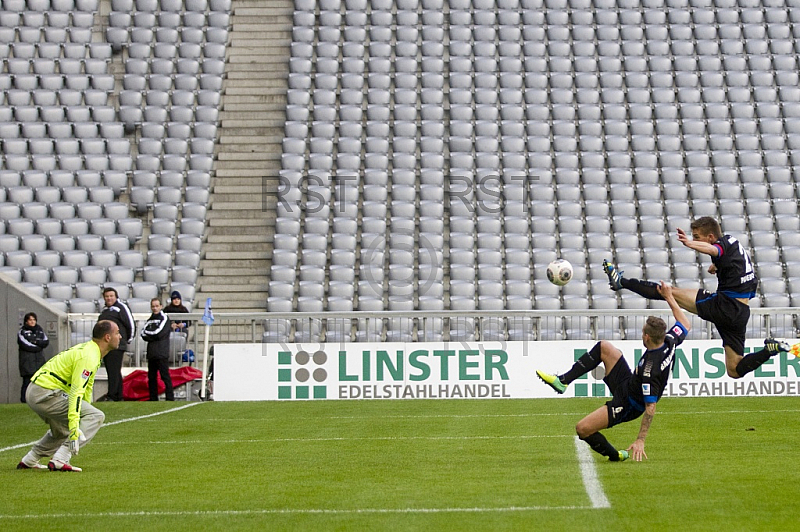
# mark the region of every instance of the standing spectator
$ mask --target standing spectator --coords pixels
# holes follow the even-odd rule
[[[21,391],[21,402],[26,403],[26,391],[33,375],[45,362],[43,351],[49,344],[49,340],[45,332],[37,323],[37,315],[32,312],[25,314],[22,327],[18,333],[17,340],[19,347],[19,366],[20,374],[23,380]]]
[[[141,336],[147,343],[148,383],[150,401],[158,401],[158,373],[165,385],[165,397],[167,401],[174,401],[173,386],[169,372],[169,337],[171,332],[170,319],[164,314],[160,301],[155,297],[150,303],[152,314],[144,326]]]
[[[162,310],[169,316],[179,313],[189,313],[188,308],[182,304],[182,298],[180,292],[174,290],[171,294],[171,302]],[[188,321],[180,321],[173,319],[171,327],[173,331],[180,332],[187,334],[189,325]]]
[[[121,370],[125,351],[128,345],[133,342],[136,327],[130,310],[126,304],[119,300],[117,291],[113,288],[107,287],[103,291],[105,306],[97,320],[109,320],[118,325],[122,339],[117,348],[113,349],[104,359],[108,377],[108,391],[105,397],[99,401],[122,401],[123,395]]]
[[[103,424],[105,417],[102,411],[91,405],[92,394],[95,375],[103,357],[118,347],[121,337],[118,327],[114,322],[102,320],[96,323],[92,332],[92,339],[58,354],[45,363],[34,375],[26,395],[28,406],[49,426],[49,430],[33,446],[17,465],[17,469],[49,469],[55,471],[80,472],[80,468],[71,465],[70,459],[79,452],[79,448],[89,443]],[[47,466],[40,463],[43,458],[53,456]]]

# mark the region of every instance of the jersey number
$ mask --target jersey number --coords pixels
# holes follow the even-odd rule
[[[749,254],[745,250],[740,241],[738,244],[739,250],[744,259],[745,263],[745,274],[753,272],[753,266]]]

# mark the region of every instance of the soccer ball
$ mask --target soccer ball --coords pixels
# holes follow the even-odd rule
[[[564,286],[573,278],[573,267],[567,260],[561,259],[557,259],[550,263],[547,268],[547,277],[550,282],[558,286]]]

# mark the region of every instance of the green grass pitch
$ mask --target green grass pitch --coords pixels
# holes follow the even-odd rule
[[[611,507],[594,507],[585,484],[574,439],[574,423],[602,403],[602,399],[505,400],[325,401],[240,403],[103,403],[107,424],[73,462],[85,472],[72,474],[14,469],[30,442],[40,437],[46,427],[25,405],[0,405],[0,530],[17,530],[227,530],[677,530],[798,530],[800,517],[795,500],[800,480],[797,466],[800,402],[797,397],[773,398],[663,399],[647,440],[647,462],[610,463],[592,453],[590,464]],[[638,420],[605,432],[618,448],[628,447],[639,430]]]

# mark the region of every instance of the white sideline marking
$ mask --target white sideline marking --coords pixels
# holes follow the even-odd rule
[[[578,436],[574,436],[574,441],[582,478],[587,493],[592,503],[592,508],[610,508],[611,504],[605,494],[597,474],[594,458],[591,453],[587,444],[581,441]]]
[[[105,427],[127,422],[134,421],[161,415],[178,411],[201,404],[200,402],[194,402],[178,407],[169,409],[164,411],[115,421],[103,424],[104,428]],[[36,443],[37,440],[31,442],[0,448],[0,453],[12,450],[29,447]]]
[[[452,508],[374,508],[352,509],[290,509],[222,510],[179,511],[150,511],[50,514],[0,515],[0,520],[45,519],[83,518],[136,517],[197,516],[202,517],[216,516],[259,515],[323,514],[426,514],[449,513],[500,513],[542,511],[551,510],[559,511],[570,510],[590,510],[594,507],[584,506],[512,506],[508,507],[474,507]]]
[[[119,424],[158,416],[169,413],[175,412],[195,406],[202,404],[201,402],[192,402],[185,405],[173,408],[163,411],[135,417],[123,419],[107,423],[104,423],[103,427],[111,426]]]
[[[266,439],[245,439],[211,440],[154,441],[138,442],[142,444],[157,444],[178,445],[201,444],[205,445],[214,444],[259,443],[314,442],[355,441],[388,441],[439,440],[443,441],[460,440],[501,440],[555,438],[562,438],[569,437],[569,435],[520,435],[518,436],[411,436],[406,437],[400,436],[374,437],[337,437],[315,438],[288,438]],[[96,442],[92,445],[117,445],[124,442]],[[131,441],[125,441],[126,446]]]

